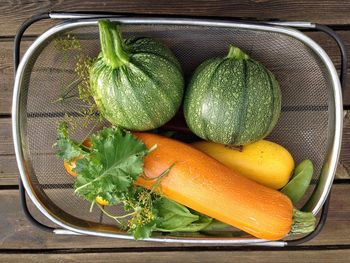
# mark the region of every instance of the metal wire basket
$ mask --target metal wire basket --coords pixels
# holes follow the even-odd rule
[[[43,19],[64,19],[64,21],[49,29],[39,36],[27,50],[18,67],[15,80],[13,102],[13,135],[16,154],[22,182],[28,195],[37,208],[47,217],[62,229],[49,227],[38,223],[30,214],[26,206],[23,188],[22,197],[25,211],[30,219],[42,228],[59,233],[76,233],[128,239],[133,238],[116,226],[98,211],[89,212],[89,203],[82,199],[73,195],[72,178],[67,175],[52,146],[56,139],[57,124],[65,115],[82,110],[84,106],[74,98],[63,103],[55,103],[62,92],[61,88],[75,82],[76,76],[74,70],[77,56],[96,56],[100,49],[97,22],[100,17],[107,17],[121,26],[124,36],[145,36],[157,39],[165,43],[175,54],[179,60],[188,79],[195,68],[207,58],[225,55],[229,44],[234,44],[248,52],[250,56],[261,62],[275,74],[280,83],[282,94],[282,112],[280,118],[269,139],[286,147],[298,162],[304,159],[311,159],[315,167],[314,177],[302,209],[317,214],[325,203],[331,187],[340,151],[342,127],[342,108],[341,85],[334,66],[325,51],[316,43],[303,33],[293,28],[319,29],[327,32],[337,40],[343,55],[345,54],[342,43],[333,32],[325,27],[309,23],[278,22],[268,23],[181,18],[167,18],[124,16],[109,14],[50,13],[34,17],[25,23],[16,37],[15,62],[17,68],[20,41],[25,29],[34,22]],[[207,235],[155,235],[147,240],[167,242],[208,243],[220,244],[281,246],[299,243],[311,238],[297,239],[291,237],[275,242],[260,240],[236,230],[230,230],[231,237],[226,237]],[[62,53],[62,49],[57,48],[56,42],[68,36],[77,41],[79,47]],[[76,135],[82,137],[90,131],[91,127],[86,127]],[[70,114],[79,123],[79,115]],[[345,74],[346,61],[343,61],[343,74]],[[322,216],[320,225],[326,219]]]

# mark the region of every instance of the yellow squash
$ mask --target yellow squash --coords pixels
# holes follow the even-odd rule
[[[245,176],[261,184],[274,189],[279,189],[288,183],[289,180],[295,165],[292,155],[285,148],[278,144],[265,140],[261,140],[254,143],[242,146],[241,148],[231,148],[221,144],[211,142],[203,141],[193,143],[192,146],[204,152],[228,167],[244,176]]]

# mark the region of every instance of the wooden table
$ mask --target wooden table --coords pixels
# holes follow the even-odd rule
[[[192,1],[180,0],[170,3],[162,0],[152,1],[148,0],[110,1],[54,1],[46,0],[36,4],[31,1],[5,1],[0,3],[0,147],[0,207],[0,262],[16,262],[20,261],[33,262],[129,262],[140,261],[179,262],[183,261],[198,262],[252,262],[350,262],[350,252],[350,152],[350,114],[346,114],[350,108],[350,87],[344,93],[344,119],[343,148],[332,195],[328,220],[321,234],[311,241],[298,247],[292,247],[280,249],[220,247],[214,246],[200,246],[127,241],[84,236],[59,236],[41,231],[34,227],[25,219],[19,203],[18,188],[18,172],[15,160],[11,131],[11,104],[13,84],[13,38],[18,27],[27,18],[40,12],[51,10],[72,11],[78,10],[97,11],[113,11],[123,13],[154,14],[159,15],[165,14],[219,17],[251,17],[261,19],[305,20],[330,25],[343,39],[350,51],[350,1],[291,1],[245,0],[238,3],[231,1]],[[338,70],[340,65],[339,52],[334,42],[322,33],[316,32],[307,33],[327,51]],[[23,40],[23,48],[28,47],[33,40],[47,28],[47,23],[38,23],[27,32]]]

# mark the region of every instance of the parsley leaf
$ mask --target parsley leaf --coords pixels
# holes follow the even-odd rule
[[[82,149],[80,144],[69,138],[68,129],[68,124],[65,122],[61,122],[59,123],[58,132],[58,137],[57,141],[53,146],[58,148],[57,156],[63,159],[68,162],[78,157],[82,156],[86,154],[86,152]]]
[[[125,215],[111,215],[103,206],[97,205],[104,214],[116,220],[116,222],[123,226],[137,239],[149,238],[154,231],[171,232],[194,232],[204,230],[211,226],[214,222],[212,218],[202,215],[160,195],[155,191],[161,180],[170,170],[174,164],[167,169],[155,179],[154,188],[150,190],[134,185],[139,175],[143,175],[144,163],[144,157],[155,148],[147,149],[144,143],[129,132],[116,128],[105,128],[90,137],[92,144],[89,149],[69,138],[67,123],[61,122],[58,129],[58,140],[56,144],[58,148],[58,156],[68,161],[74,160],[76,164],[74,171],[78,174],[74,184],[75,192],[94,204],[98,196],[109,203],[109,205],[122,204],[125,211]]]
[[[108,201],[111,205],[116,204],[127,197],[137,178],[143,171],[143,158],[148,152],[148,150],[142,141],[139,140],[130,133],[116,128],[105,128],[95,135],[91,136],[92,145],[90,153],[83,158],[76,161],[76,171],[78,175],[74,186],[75,192],[93,202],[97,196],[101,196],[104,200]]]

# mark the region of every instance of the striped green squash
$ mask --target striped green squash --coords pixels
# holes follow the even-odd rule
[[[223,58],[212,58],[202,63],[196,70],[190,82],[185,95],[184,110],[186,121],[189,127],[195,134],[203,139],[219,143],[234,145],[241,145],[248,144],[263,138],[269,134],[274,127],[278,119],[281,108],[281,94],[278,82],[272,73],[264,66],[260,63],[254,60],[237,47],[231,46],[228,55]]]
[[[90,70],[90,85],[92,90],[92,94],[100,112],[104,117],[114,125],[131,130],[141,131],[153,129],[159,127],[171,119],[177,111],[182,101],[184,86],[184,81],[180,64],[170,50],[163,44],[149,38],[131,38],[123,40],[118,26],[107,20],[99,20],[99,24],[101,48],[101,53],[94,62]]]

